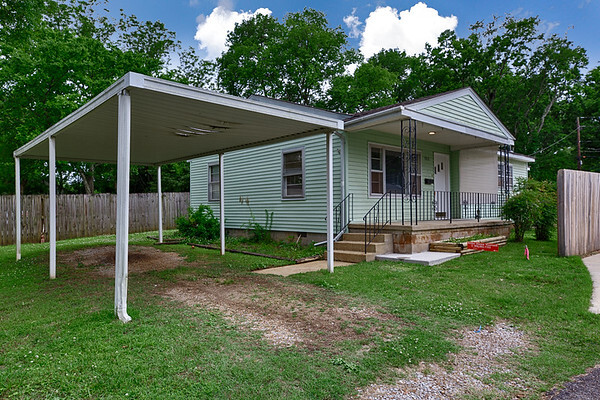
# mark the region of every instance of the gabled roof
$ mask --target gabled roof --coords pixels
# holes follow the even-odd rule
[[[503,144],[514,144],[515,139],[509,131],[471,88],[465,88],[408,101],[356,114],[345,120],[346,130],[353,131],[365,129],[377,129],[395,121],[409,118],[433,126],[439,127],[485,140]]]

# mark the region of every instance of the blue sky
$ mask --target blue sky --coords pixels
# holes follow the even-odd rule
[[[269,13],[280,20],[286,13],[302,10],[305,6],[325,12],[331,26],[340,26],[351,36],[350,44],[368,56],[382,47],[404,47],[409,52],[417,52],[424,42],[446,28],[454,29],[460,37],[467,36],[469,25],[480,20],[491,21],[493,15],[501,16],[508,13],[518,17],[539,16],[545,31],[562,35],[567,34],[570,40],[587,50],[591,68],[600,65],[600,0],[547,1],[537,0],[518,1],[512,0],[499,1],[471,0],[456,1],[432,0],[422,2],[401,0],[365,2],[357,0],[315,1],[231,0],[109,0],[107,7],[117,15],[119,8],[142,19],[162,21],[170,29],[175,31],[179,40],[186,46],[202,47],[200,54],[207,58],[214,58],[222,49],[225,26],[256,12]]]

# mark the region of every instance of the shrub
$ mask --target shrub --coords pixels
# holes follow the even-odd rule
[[[179,231],[184,237],[196,239],[197,240],[206,242],[214,240],[219,237],[220,231],[220,225],[219,220],[215,217],[211,208],[205,205],[200,205],[197,210],[189,209],[187,217],[180,217],[176,219],[176,226]]]
[[[538,181],[531,179],[529,180],[520,180],[517,185],[516,194],[507,200],[503,208],[503,215],[513,221],[515,226],[515,241],[522,241],[525,231],[535,227],[536,240],[549,240],[557,219],[557,207],[556,188],[555,184],[547,181]]]
[[[525,232],[531,228],[533,224],[533,214],[535,206],[535,198],[533,193],[528,191],[522,191],[508,198],[503,207],[502,212],[504,217],[511,219],[514,223],[515,237],[515,241],[522,242]]]
[[[252,212],[250,212],[251,218],[248,225],[250,232],[250,241],[255,242],[272,242],[271,231],[273,220],[273,216],[274,212],[269,213],[268,210],[265,210],[265,224],[263,225],[257,222]]]

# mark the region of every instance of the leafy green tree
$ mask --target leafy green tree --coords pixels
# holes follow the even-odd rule
[[[360,57],[355,50],[347,49],[347,37],[340,27],[329,28],[324,13],[310,9],[301,12],[288,14],[281,23],[272,16],[258,15],[237,25],[228,37],[227,43],[229,47],[217,60],[219,84],[227,93],[240,96],[261,95],[307,105],[315,105],[324,102],[326,95],[326,85],[335,77],[343,73],[347,65],[359,61]]]
[[[0,193],[14,192],[14,170],[12,156],[13,151],[91,99],[127,72],[132,71],[154,76],[168,75],[170,57],[181,48],[173,33],[160,22],[140,21],[136,17],[123,14],[116,21],[99,11],[100,1],[9,0],[3,4],[0,14],[0,85],[3,89],[0,93]],[[60,163],[59,192],[70,192],[78,188],[90,194],[98,189],[98,178],[109,179],[108,186],[114,186],[114,166],[82,163]],[[37,193],[46,191],[47,181],[43,180],[47,168],[44,162],[25,160],[22,164],[22,180],[24,193]],[[200,77],[191,73],[200,67],[190,51],[182,55],[185,69],[170,73],[181,81],[189,72],[188,83],[197,83],[208,75]],[[140,190],[148,188],[145,174],[132,173],[132,185]]]

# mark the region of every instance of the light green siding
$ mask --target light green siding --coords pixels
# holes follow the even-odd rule
[[[455,192],[459,192],[460,182],[460,173],[459,175],[460,167],[459,161],[460,159],[460,151],[451,151],[450,154],[450,185],[451,191]]]
[[[513,180],[514,184],[516,184],[518,179],[521,178],[527,179],[528,177],[528,163],[523,161],[513,160],[508,161],[510,162],[510,163],[513,167]]]
[[[226,153],[224,157],[225,191],[225,224],[227,228],[246,228],[253,214],[258,223],[265,224],[265,210],[274,213],[272,230],[280,231],[326,233],[326,144],[325,135],[317,135],[311,137]],[[282,150],[304,149],[305,195],[304,199],[282,199]],[[192,207],[196,207],[200,204],[209,204],[218,217],[219,211],[219,202],[207,202],[208,178],[208,164],[219,162],[217,155],[191,160],[190,171],[190,198]],[[340,202],[340,139],[334,136],[334,203]]]
[[[497,124],[477,103],[469,94],[463,96],[421,109],[420,112],[427,115],[449,121],[456,122],[463,125],[484,131],[499,137],[506,138],[501,129]]]
[[[376,203],[380,196],[369,196],[369,171],[368,160],[369,144],[400,147],[400,137],[396,135],[374,131],[361,131],[359,132],[347,133],[347,151],[348,155],[347,170],[347,187],[348,193],[353,193],[354,199],[354,220],[357,222],[361,221],[365,213]],[[425,185],[424,179],[433,179],[434,175],[433,164],[433,152],[450,154],[449,146],[435,143],[421,141],[417,141],[417,151],[421,153],[421,161],[422,165],[421,178],[422,190],[426,191],[430,191],[434,190],[433,185]],[[451,185],[454,185],[453,179],[451,175]],[[452,164],[450,167],[452,172],[453,167]]]

